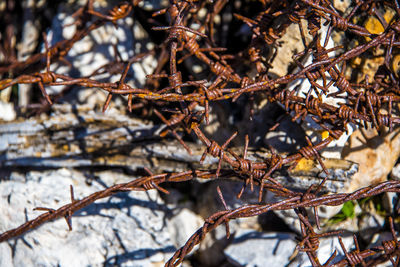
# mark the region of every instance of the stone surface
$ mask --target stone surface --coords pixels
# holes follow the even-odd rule
[[[199,248],[196,253],[196,257],[203,265],[208,266],[221,266],[222,263],[226,261],[226,255],[224,255],[224,249],[229,245],[233,238],[232,235],[228,240],[226,236],[225,224],[222,224],[210,233],[206,235],[205,239],[199,244]],[[231,224],[235,221],[231,221],[229,222],[231,233],[236,232],[232,228],[238,229]]]
[[[382,131],[380,135],[374,129],[366,130],[360,130],[354,133],[349,140],[349,145],[343,152],[344,159],[355,162],[359,164],[359,172],[354,175],[347,192],[351,192],[363,187],[386,181],[388,177],[400,155],[400,136],[399,134],[400,128],[396,128],[393,132],[389,133]]]
[[[236,233],[235,238],[229,246],[224,251],[229,261],[237,266],[266,266],[270,267],[279,266],[310,266],[310,262],[306,253],[302,252],[296,253],[297,242],[294,234],[288,233],[265,233],[248,230],[241,230]],[[337,237],[320,238],[320,244],[317,255],[322,264],[332,255],[333,251],[337,250],[337,257],[334,262],[340,261],[344,256]],[[347,250],[353,245],[353,240],[352,236],[341,237]]]
[[[182,247],[191,236],[193,234],[201,227],[202,227],[204,222],[203,218],[198,215],[189,209],[184,208],[177,213],[173,215],[169,222],[169,231],[174,242],[175,247],[179,248]],[[199,246],[195,246],[191,253],[197,250]]]
[[[191,156],[178,141],[160,140],[158,134],[164,127],[157,125],[122,114],[112,109],[106,113],[96,112],[86,105],[73,105],[63,104],[54,106],[51,115],[42,114],[40,118],[35,117],[24,121],[16,121],[0,124],[0,166],[9,167],[49,167],[53,168],[64,167],[85,167],[102,166],[123,167],[130,170],[146,167],[159,172],[169,171],[173,172],[187,170],[191,168],[217,168],[218,158],[208,155],[201,166],[199,162],[205,148],[205,145],[186,142],[192,152]],[[312,184],[321,182],[325,175],[317,161],[302,159],[293,170],[274,172],[274,177],[277,181],[290,188],[305,190]],[[346,184],[357,170],[357,165],[349,161],[334,159],[323,159],[328,171],[328,179],[322,191],[337,192],[343,191]],[[271,157],[271,153],[267,150],[261,148],[257,150],[251,147],[248,150],[247,158],[254,161],[262,162]],[[243,153],[242,149],[232,148],[239,155]],[[227,163],[223,163],[221,167],[231,169]]]
[[[246,189],[243,194],[241,199],[237,199],[236,197],[242,186],[242,182],[234,181],[219,180],[219,181],[208,182],[199,189],[197,202],[197,212],[205,219],[212,215],[214,213],[225,209],[217,193],[217,186],[219,186],[225,201],[229,209],[237,208],[246,204],[254,203],[258,203],[258,190],[251,191],[249,185]],[[236,232],[244,228],[255,230],[260,230],[261,228],[256,217],[250,217],[248,218],[241,218],[229,221],[229,225],[231,236],[228,240],[226,234],[226,229],[225,224],[222,224],[206,236],[204,240],[200,243],[199,250],[197,254],[202,263],[208,266],[219,266],[225,259],[224,250],[233,240]]]
[[[270,72],[279,76],[283,76],[288,74],[288,69],[293,61],[292,56],[304,49],[299,28],[297,24],[292,24],[286,29],[286,33],[279,40],[280,45],[276,48],[277,50],[276,56],[273,60],[271,64],[273,66],[270,70]],[[311,41],[311,36],[306,33],[306,41],[309,42]],[[306,28],[306,21],[302,20],[303,27]]]
[[[289,262],[289,258],[293,253],[296,247],[295,236],[294,234],[280,233],[264,233],[251,230],[240,230],[236,233],[234,241],[226,248],[224,252],[230,262],[238,266],[286,266]]]
[[[397,164],[392,170],[390,174],[390,177],[395,180],[400,180],[400,164]]]
[[[349,0],[334,0],[333,2],[333,6],[338,10],[344,13],[345,11],[350,12],[349,9],[349,5],[350,7],[351,1]]]
[[[0,120],[9,121],[15,120],[16,116],[16,113],[14,109],[14,105],[11,103],[6,103],[2,101],[0,101]]]
[[[383,228],[385,222],[385,218],[375,213],[371,214],[366,213],[361,216],[359,216],[358,223],[358,229],[357,229],[364,240],[368,242],[370,241],[375,233]]]
[[[175,249],[168,231],[168,222],[165,218],[168,211],[155,190],[151,190],[146,193],[142,192],[121,193],[99,201],[75,213],[72,217],[73,230],[69,232],[65,221],[61,219],[47,223],[19,238],[10,240],[1,244],[0,249],[2,253],[0,262],[5,264],[11,261],[14,266],[112,266],[156,266],[167,261]],[[128,177],[121,175],[103,175],[89,186],[81,173],[66,169],[60,169],[55,171],[33,172],[27,173],[25,182],[10,180],[0,182],[0,232],[8,230],[40,215],[42,211],[31,211],[36,207],[43,207],[56,208],[69,203],[69,184],[75,185],[75,198],[79,199],[116,182],[126,181]]]
[[[139,3],[139,7],[140,7],[147,11],[157,11],[161,9],[166,8],[168,5],[168,1],[166,0],[149,0],[145,1],[140,1]]]
[[[51,70],[57,73],[64,74],[68,74],[74,77],[85,77],[93,75],[94,79],[99,81],[114,82],[118,81],[129,59],[138,54],[148,51],[154,47],[146,32],[143,29],[139,22],[128,15],[128,16],[117,21],[117,27],[110,23],[106,23],[102,26],[94,30],[87,36],[75,43],[65,58],[70,64],[65,64],[62,62],[52,64]],[[52,26],[48,34],[48,38],[51,46],[61,40],[72,38],[76,31],[76,25],[73,25],[74,19],[70,16],[82,3],[64,3],[60,5],[58,14],[54,18],[52,22]],[[140,62],[133,63],[126,79],[127,84],[134,87],[141,87],[145,84],[146,75],[152,73],[156,66],[157,62],[153,55],[149,55]],[[90,88],[88,89],[81,89],[77,95],[78,101],[85,102],[92,106],[105,101],[107,94],[101,90]],[[105,14],[120,1],[94,1],[94,10]],[[54,94],[60,92],[65,86],[46,86],[48,94]],[[105,68],[109,68],[111,75],[101,73]],[[117,65],[122,63],[121,68]],[[110,63],[114,64],[112,69]],[[114,51],[117,50],[120,56]]]
[[[13,266],[12,253],[12,248],[9,244],[5,243],[0,243],[0,256],[1,254],[0,261],[0,266]]]
[[[336,257],[331,264],[335,263],[343,259],[344,259],[345,255],[336,236],[332,236],[334,237],[322,238],[320,240],[320,245],[318,250],[317,255],[321,263],[321,264],[326,262],[336,249],[337,255]],[[348,251],[355,248],[353,238],[350,234],[346,236],[342,236],[342,240],[344,245]],[[310,263],[305,262],[300,266],[310,266]],[[307,255],[303,254],[303,258]]]
[[[158,134],[159,130],[164,128],[150,122],[133,118],[129,116],[112,112],[103,113],[94,111],[86,105],[53,105],[53,111],[50,116],[44,115],[39,118],[33,118],[23,121],[15,121],[8,123],[0,123],[0,166],[27,167],[41,167],[52,168],[63,167],[122,166],[134,170],[138,168],[148,167],[155,171],[180,171],[187,170],[193,163],[198,165],[204,149],[203,145],[189,144],[194,155],[188,155],[187,151],[176,141],[160,140]],[[203,164],[215,164],[218,160],[212,157],[207,157]]]
[[[346,102],[343,98],[339,97],[329,96],[328,95],[339,91],[335,83],[329,87],[326,93],[321,93],[322,90],[318,89],[320,96],[318,96],[307,77],[303,79],[298,79],[288,85],[288,90],[297,92],[295,94],[300,97],[305,98],[309,91],[311,90],[311,96],[316,98],[321,97],[321,102],[337,107]],[[341,153],[349,137],[357,127],[352,124],[348,124],[347,131],[338,140],[334,140],[326,146],[327,147],[320,151],[321,157],[330,158],[341,159]],[[313,143],[321,142],[325,137],[323,136],[329,136],[328,132],[321,127],[312,119],[310,115],[307,115],[304,121],[297,120],[301,125],[306,135],[310,138]],[[308,66],[314,62],[312,56],[306,56],[301,63],[304,66]],[[322,25],[320,30],[321,36],[320,40],[324,40],[328,29],[328,25]],[[331,37],[327,42],[326,49],[331,49],[335,47],[335,44]],[[331,81],[331,77],[329,73],[325,71],[326,80],[327,84]],[[315,81],[319,85],[323,86],[323,79],[321,78]],[[329,56],[334,56],[336,51],[333,51],[328,53]],[[301,70],[300,66],[297,66],[296,72]],[[292,117],[296,114],[292,112]]]
[[[25,60],[33,54],[37,48],[38,44],[38,40],[40,36],[41,22],[38,18],[35,18],[34,12],[38,5],[37,1],[31,0],[22,0],[23,13],[23,17],[24,25],[23,25],[21,42],[17,45],[18,53],[18,60]],[[29,104],[32,93],[32,84],[18,84],[18,106],[24,106]]]

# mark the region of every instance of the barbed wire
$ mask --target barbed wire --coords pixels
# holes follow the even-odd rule
[[[236,209],[220,211],[210,216],[203,225],[174,255],[166,265],[173,266],[180,264],[193,247],[203,240],[206,234],[222,223],[227,224],[232,219],[256,216],[271,210],[295,210],[301,223],[302,239],[297,247],[308,254],[312,266],[330,265],[336,253],[322,265],[316,256],[320,237],[339,234],[339,232],[317,234],[303,209],[324,206],[337,206],[351,200],[357,200],[387,192],[400,192],[400,181],[389,181],[363,188],[352,193],[321,194],[320,190],[326,179],[302,192],[295,192],[273,180],[273,173],[283,168],[293,168],[302,158],[317,160],[323,171],[327,172],[320,155],[322,150],[345,133],[350,122],[362,128],[372,127],[378,130],[385,126],[392,132],[400,122],[399,106],[400,98],[400,69],[395,60],[400,44],[400,5],[398,1],[356,1],[350,4],[348,11],[342,12],[330,1],[297,0],[293,1],[259,1],[259,11],[256,15],[239,9],[225,0],[209,1],[185,1],[171,0],[166,8],[156,12],[152,16],[166,16],[169,25],[160,26],[152,20],[143,21],[150,35],[166,33],[164,40],[152,50],[102,67],[101,73],[122,74],[118,82],[101,82],[95,79],[98,71],[87,77],[73,77],[50,70],[50,65],[65,58],[74,45],[92,32],[108,23],[115,24],[126,17],[141,14],[140,1],[122,2],[103,12],[95,11],[94,1],[90,0],[73,14],[77,30],[72,37],[49,46],[47,36],[43,35],[46,52],[34,54],[24,61],[14,61],[0,66],[0,90],[19,84],[36,84],[49,106],[55,99],[45,91],[47,86],[58,86],[98,88],[108,93],[102,112],[107,110],[114,95],[127,95],[127,107],[130,112],[139,108],[155,114],[166,126],[160,135],[163,139],[170,132],[190,154],[191,150],[178,131],[189,134],[204,144],[205,150],[200,162],[208,155],[218,159],[218,169],[203,171],[197,170],[178,173],[168,173],[146,176],[127,183],[115,185],[79,200],[75,199],[71,186],[71,203],[56,209],[41,207],[35,209],[47,211],[38,217],[0,235],[0,242],[19,236],[53,219],[64,217],[71,229],[71,217],[76,211],[85,207],[97,200],[123,191],[155,189],[164,193],[169,192],[160,185],[166,182],[181,182],[197,178],[210,179],[234,172],[243,182],[243,188],[238,197],[242,195],[244,187],[250,184],[252,192],[257,185],[260,203],[264,190],[271,191],[283,199],[275,203],[246,205]],[[227,147],[235,137],[236,132],[221,145],[206,136],[202,127],[210,121],[210,104],[220,101],[232,103],[241,98],[253,99],[255,94],[284,107],[293,121],[303,121],[309,116],[330,135],[324,140],[314,143],[306,136],[307,145],[302,147],[295,153],[285,156],[274,152],[261,163],[246,157],[249,140],[246,136],[242,157]],[[361,251],[355,238],[356,250],[348,252],[339,238],[345,257],[337,266],[361,264],[365,266],[375,263],[390,260],[395,267],[399,262],[399,247],[392,220],[390,219],[393,240],[385,242],[381,246]],[[292,24],[298,27],[304,49],[295,53],[292,58],[292,70],[275,76],[270,73],[281,39]],[[232,23],[241,23],[249,28],[249,42],[233,55],[223,54],[233,50],[222,37],[228,34],[220,27],[216,27],[215,17],[230,12]],[[155,71],[147,76],[146,86],[136,88],[128,84],[127,75],[133,62],[139,62],[149,55],[158,55]],[[362,65],[355,62],[362,57],[376,56],[378,50],[383,60],[371,78],[361,71]],[[208,75],[206,80],[197,79],[186,65],[193,65],[194,61],[199,63]],[[368,28],[365,21],[372,17],[384,28],[378,34]],[[335,47],[327,47],[333,34],[356,41],[342,40],[342,44]],[[2,33],[5,39],[0,46],[0,53],[4,54],[10,50],[11,36]],[[306,90],[291,86],[296,82],[305,83],[309,83]],[[391,12],[393,17],[389,22],[380,12]],[[174,107],[174,113],[169,116],[162,107]],[[266,56],[263,52],[267,49],[275,50],[275,55]],[[318,216],[314,208],[316,226],[320,228]],[[242,70],[243,61],[252,72]],[[230,166],[230,170],[222,168],[223,161]],[[221,201],[225,203],[222,194],[219,190]],[[339,104],[335,103],[338,99],[344,100]],[[308,32],[303,28],[306,22]],[[167,83],[160,78],[166,78]]]

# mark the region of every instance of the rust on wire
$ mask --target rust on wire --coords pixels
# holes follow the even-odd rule
[[[173,256],[165,266],[178,266],[193,248],[203,240],[207,234],[221,224],[225,224],[229,238],[229,220],[259,215],[272,210],[295,210],[300,222],[301,232],[298,250],[306,252],[313,266],[331,266],[336,252],[324,263],[320,263],[317,254],[321,237],[340,235],[340,231],[317,234],[304,208],[314,208],[315,227],[320,228],[317,208],[323,206],[337,206],[351,200],[357,200],[386,192],[400,192],[400,181],[389,181],[369,186],[350,193],[329,194],[321,192],[327,177],[320,183],[312,185],[301,192],[294,192],[273,179],[275,171],[285,168],[293,168],[303,159],[316,160],[328,176],[328,172],[320,155],[321,151],[344,135],[350,122],[361,128],[373,127],[380,130],[384,127],[392,132],[400,123],[399,105],[400,99],[399,67],[394,62],[400,46],[400,1],[353,1],[344,15],[331,1],[298,0],[294,1],[255,1],[259,10],[254,14],[236,7],[227,0],[209,1],[170,0],[168,6],[143,20],[144,11],[137,0],[122,2],[104,11],[94,10],[94,0],[90,0],[72,15],[77,30],[71,38],[49,45],[46,34],[42,34],[45,52],[35,54],[23,61],[16,61],[12,35],[1,32],[0,52],[5,61],[0,67],[0,90],[20,84],[36,84],[48,106],[57,101],[57,97],[49,96],[45,88],[49,86],[87,87],[105,91],[107,96],[102,109],[106,112],[115,95],[127,96],[128,111],[140,110],[149,116],[153,114],[163,123],[159,137],[166,138],[170,132],[188,152],[193,153],[185,140],[192,139],[204,145],[204,152],[200,160],[202,164],[208,154],[218,160],[217,168],[204,171],[196,170],[173,173],[154,174],[147,170],[149,175],[121,184],[114,185],[79,200],[74,198],[74,188],[70,187],[70,203],[57,209],[36,207],[44,213],[38,217],[0,235],[0,242],[19,236],[51,220],[64,217],[72,231],[71,218],[75,212],[102,198],[108,197],[119,192],[157,190],[166,194],[170,192],[161,185],[170,182],[182,182],[194,179],[213,179],[232,172],[244,182],[237,198],[241,197],[246,186],[259,186],[259,203],[229,210],[219,186],[216,191],[225,209],[212,215],[205,222]],[[246,99],[251,119],[256,111],[252,104],[258,97],[283,106],[291,120],[301,123],[309,118],[329,133],[329,137],[317,143],[306,137],[306,145],[288,156],[271,151],[271,156],[261,162],[248,158],[249,136],[246,132],[242,156],[228,147],[239,132],[234,133],[220,146],[202,127],[210,123],[213,104],[223,101],[229,103]],[[128,16],[138,16],[146,27],[149,35],[155,38],[165,33],[164,39],[155,48],[123,60],[114,44],[115,62],[104,65],[87,77],[73,77],[50,69],[50,64],[64,60],[76,43],[107,23],[117,26]],[[395,266],[399,265],[400,249],[392,218],[389,218],[392,240],[383,241],[382,245],[365,250],[360,249],[358,240],[354,238],[355,250],[348,250],[339,239],[345,258],[337,262],[336,266],[366,266],[389,261]],[[295,52],[288,72],[278,75],[270,72],[283,37],[292,24],[298,29],[304,49]],[[140,62],[150,54],[156,57],[157,65],[154,72],[148,75],[146,84],[139,89],[130,85],[128,73],[133,63]],[[231,40],[224,40],[224,36],[234,36],[225,28],[237,28],[238,23],[248,30],[248,42],[237,51]],[[362,78],[355,78],[362,67],[362,58],[381,57],[383,62],[373,74],[362,73]],[[364,22],[370,16],[377,18],[383,29],[381,33],[373,33]],[[272,192],[282,199],[275,203],[261,203],[264,190]],[[99,74],[121,74],[119,82],[103,82],[96,79]],[[355,39],[354,43],[345,41],[333,47],[329,43],[336,33],[344,39]],[[395,15],[391,21],[387,21],[381,10],[393,9]],[[221,17],[233,24],[226,27],[216,20]],[[291,84],[309,82],[303,91]],[[195,64],[201,67],[201,74],[197,75],[192,68]],[[156,21],[154,17],[164,17],[165,25]],[[279,125],[279,120],[270,130],[275,130]],[[343,100],[338,104],[332,103],[339,99]]]

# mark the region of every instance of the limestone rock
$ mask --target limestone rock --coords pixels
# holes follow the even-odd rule
[[[13,265],[12,256],[12,248],[9,244],[5,243],[0,243],[0,256],[1,254],[0,261],[0,266],[11,266]]]
[[[354,133],[349,140],[349,147],[344,150],[343,153],[344,159],[359,163],[359,172],[355,174],[347,191],[351,192],[363,187],[386,181],[389,173],[391,172],[400,155],[400,137],[399,133],[400,127],[389,133],[384,132],[380,135],[374,130],[361,130]]]
[[[233,241],[225,250],[225,254],[228,258],[228,260],[237,266],[267,266],[271,267],[278,266],[310,266],[310,262],[306,254],[302,252],[296,254],[296,249],[297,243],[295,240],[295,235],[288,233],[264,233],[248,230],[242,230],[237,232]],[[319,248],[317,252],[318,257],[321,263],[325,262],[331,255],[335,249],[337,252],[337,257],[335,262],[341,260],[344,255],[336,236],[329,238],[321,238]],[[347,249],[353,245],[353,240],[351,236],[343,237],[343,242]]]
[[[164,219],[167,211],[156,191],[151,190],[146,193],[140,192],[121,193],[99,201],[73,214],[72,219],[73,230],[69,232],[65,221],[60,219],[46,224],[18,238],[10,240],[1,244],[0,249],[2,253],[0,263],[7,264],[2,266],[96,266],[105,265],[134,266],[152,266],[166,262],[175,250],[175,248],[168,231],[168,222]],[[35,172],[28,172],[25,182],[9,180],[0,182],[0,232],[8,230],[40,215],[42,211],[31,211],[36,207],[43,207],[56,208],[69,203],[69,184],[75,185],[75,198],[79,199],[101,189],[106,185],[121,178],[111,179],[109,178],[89,186],[85,183],[85,179],[81,173],[66,169],[61,169],[53,171]]]
[[[238,266],[286,266],[289,262],[289,258],[293,253],[296,246],[295,237],[293,234],[281,233],[263,233],[250,230],[241,230],[236,233],[235,238],[231,244],[224,251],[229,261]]]
[[[39,118],[33,118],[23,121],[16,121],[0,124],[0,166],[7,167],[49,167],[53,168],[66,167],[82,167],[105,166],[121,167],[131,170],[146,167],[159,172],[169,171],[173,172],[187,170],[191,168],[201,168],[216,169],[218,161],[215,157],[207,156],[202,166],[199,162],[205,148],[202,144],[187,143],[192,152],[192,156],[176,141],[160,140],[157,133],[164,128],[146,121],[137,119],[115,112],[100,113],[92,110],[90,106],[84,105],[73,105],[53,105],[53,111],[49,116],[44,114]],[[317,161],[303,159],[293,170],[285,171],[278,171],[273,175],[277,181],[290,188],[305,190],[312,184],[321,182],[325,175]],[[349,161],[334,159],[323,159],[328,171],[328,179],[322,191],[337,192],[343,191],[346,184],[357,170],[357,165]],[[271,157],[271,153],[267,150],[248,148],[248,159],[255,161],[262,162]],[[236,153],[241,154],[243,149],[232,148]],[[232,168],[223,162],[222,168],[228,169]]]
[[[52,71],[62,74],[68,74],[74,77],[85,77],[93,75],[93,78],[100,81],[114,82],[118,81],[129,59],[138,54],[148,51],[154,47],[147,34],[138,21],[135,21],[131,15],[117,21],[117,27],[110,23],[106,23],[102,26],[94,30],[82,39],[75,43],[65,58],[71,64],[56,63],[51,66]],[[73,25],[74,20],[71,14],[77,10],[84,3],[62,3],[57,14],[52,21],[52,26],[48,34],[48,38],[51,46],[59,41],[72,38],[76,31],[76,25]],[[133,87],[141,87],[145,84],[146,75],[152,73],[156,66],[157,62],[153,55],[149,55],[140,62],[133,63],[127,77],[126,82]],[[79,101],[87,103],[92,106],[104,103],[107,94],[101,90],[91,88],[80,90],[77,96]],[[94,1],[94,10],[105,14],[120,1]],[[59,92],[65,87],[61,86],[46,86],[48,94],[54,94]],[[112,75],[102,74],[100,70],[106,70]]]
[[[331,264],[335,263],[343,259],[344,259],[345,255],[336,236],[331,236],[333,237],[321,238],[320,241],[320,245],[317,254],[320,261],[322,263],[326,262],[336,249],[337,255],[336,257]],[[354,245],[353,237],[350,235],[346,236],[342,236],[342,240],[344,245],[348,251],[355,248]],[[310,264],[305,262],[301,265],[304,266],[310,266]],[[307,255],[303,255],[303,257],[305,256]]]
[[[243,182],[218,180],[202,185],[202,187],[199,191],[200,196],[197,202],[198,212],[204,219],[219,211],[224,210],[224,207],[217,193],[217,186],[219,186],[225,201],[229,209],[237,208],[246,204],[258,202],[258,195],[255,191],[251,192],[249,187],[247,187],[240,200],[235,197],[240,190]],[[247,218],[241,218],[229,221],[229,225],[231,237],[227,240],[225,224],[218,226],[215,230],[208,234],[200,244],[197,254],[202,263],[208,266],[218,266],[225,260],[224,249],[233,241],[237,231],[241,231],[243,228],[260,230],[261,228],[256,217],[251,217]]]
[[[294,55],[303,49],[303,44],[301,40],[301,36],[299,28],[296,24],[292,24],[286,29],[286,33],[279,40],[281,44],[277,49],[277,54],[271,64],[274,67],[269,71],[279,76],[283,76],[288,74],[288,68],[293,61],[292,56]],[[311,36],[307,35],[306,38],[308,42],[310,42]],[[305,26],[306,22],[302,20],[303,27]]]
[[[14,109],[14,105],[12,103],[8,103],[1,101],[0,102],[0,120],[9,121],[15,120],[16,118],[16,113]]]
[[[191,236],[194,233],[201,227],[203,226],[204,220],[200,216],[196,214],[192,211],[188,209],[184,208],[172,217],[169,224],[169,229],[172,237],[174,241],[174,245],[178,248],[182,247]],[[197,250],[199,246],[195,246],[191,253]]]

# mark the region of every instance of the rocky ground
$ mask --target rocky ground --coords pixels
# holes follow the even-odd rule
[[[115,98],[106,112],[102,113],[101,108],[108,94],[93,88],[65,89],[68,87],[49,87],[49,95],[62,94],[52,109],[27,119],[24,113],[30,89],[28,84],[20,87],[18,104],[9,99],[12,92],[2,91],[0,137],[0,233],[13,228],[43,213],[36,207],[57,208],[70,202],[70,184],[74,187],[75,198],[80,199],[114,184],[125,182],[145,175],[145,167],[156,173],[164,171],[180,171],[195,167],[203,152],[201,144],[191,143],[194,152],[191,157],[171,138],[164,143],[160,141],[161,124],[131,116],[126,112],[126,99],[122,97]],[[0,243],[0,266],[162,266],[203,224],[205,219],[215,212],[225,209],[217,194],[217,185],[222,190],[228,208],[258,202],[258,193],[247,188],[240,201],[234,197],[240,190],[242,183],[222,180],[203,181],[199,180],[167,185],[168,195],[156,190],[123,192],[96,202],[72,215],[72,232],[63,219],[50,222],[19,237]],[[270,212],[259,216],[230,221],[231,237],[226,239],[225,225],[218,227],[183,261],[183,266],[310,266],[307,255],[296,248],[300,232],[298,220],[293,211]],[[362,187],[389,179],[400,180],[400,135],[398,126],[392,133],[380,134],[375,130],[361,130],[354,127],[345,138],[325,151],[326,162],[335,162],[329,170],[336,171],[336,181],[326,184],[331,192],[351,192]],[[115,26],[110,23],[76,43],[65,59],[71,64],[58,63],[50,65],[53,71],[66,73],[81,77],[91,75],[115,59],[117,50],[123,60],[151,49],[154,44],[139,22],[127,17]],[[382,196],[356,202],[346,206],[319,208],[323,231],[343,229],[342,238],[346,248],[354,247],[353,232],[361,233],[358,237],[364,248],[378,244],[386,236],[392,238],[384,218],[398,208],[398,194],[387,193]],[[232,118],[219,116],[226,106],[214,106],[205,132],[220,142],[232,133],[233,124],[262,137],[264,141],[280,151],[289,153],[299,147],[302,137],[313,125],[299,125],[289,120],[282,122],[276,132],[267,132],[275,120],[269,114],[283,112],[280,106],[261,102],[252,122],[244,118],[231,122]],[[62,27],[71,22],[71,15],[79,1],[66,1],[54,10],[47,33],[51,45],[71,35],[75,26]],[[157,56],[149,55],[145,60],[133,64],[128,76],[129,83],[139,88],[145,84],[145,75],[151,73],[157,65]],[[272,73],[285,75],[278,67],[283,65],[292,45],[300,40],[296,29],[289,29],[282,40]],[[321,238],[318,256],[322,263],[335,251],[345,258],[337,237],[328,236]],[[34,42],[43,47],[38,32],[32,28],[36,21],[27,17],[23,29],[24,34],[33,34],[31,41],[26,37],[20,49],[28,54],[34,52],[28,48]],[[144,1],[141,8],[147,12],[158,10],[166,4],[162,1]],[[295,176],[311,177],[312,168],[298,166],[304,174]],[[110,77],[99,74],[98,79],[119,80],[119,74]],[[277,200],[269,191],[264,197],[264,202]],[[208,156],[205,165],[217,164],[217,160]],[[98,9],[107,8],[106,1],[97,1]],[[24,0],[25,5],[35,5],[34,1]],[[243,145],[243,141],[235,141],[237,146]]]

